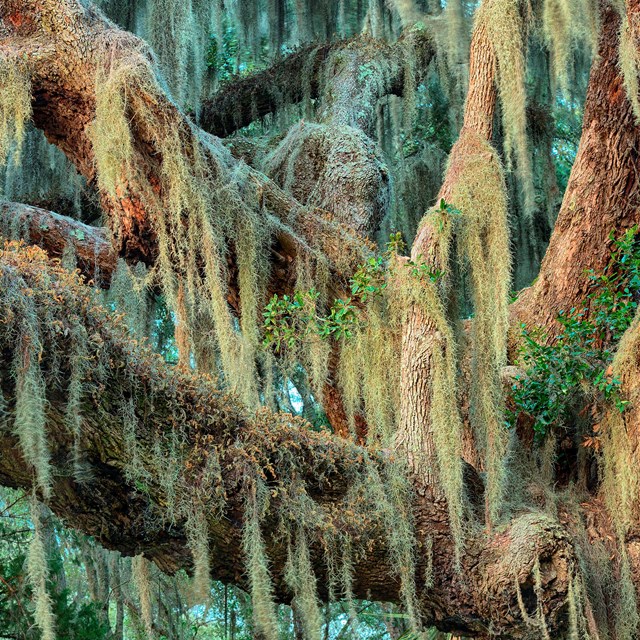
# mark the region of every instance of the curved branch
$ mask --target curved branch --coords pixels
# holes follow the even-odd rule
[[[339,126],[354,126],[371,135],[374,126],[377,101],[388,95],[404,95],[405,81],[414,82],[423,74],[435,55],[435,46],[427,28],[415,28],[408,31],[393,45],[363,35],[346,41],[307,46],[277,62],[264,71],[227,83],[214,97],[203,103],[200,124],[205,130],[223,138],[284,106],[311,100],[318,100],[322,121],[330,121]],[[416,78],[405,78],[409,63],[413,65]],[[350,89],[337,91],[337,87]]]

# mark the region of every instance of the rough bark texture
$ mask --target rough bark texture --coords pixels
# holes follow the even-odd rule
[[[610,234],[620,235],[624,230],[640,222],[640,192],[638,188],[638,163],[640,144],[640,131],[627,96],[618,64],[618,37],[620,19],[616,9],[607,5],[603,12],[599,48],[591,73],[584,114],[581,140],[557,221],[537,279],[533,286],[524,292],[514,306],[515,318],[532,326],[539,326],[555,335],[557,313],[580,307],[589,291],[590,281],[588,269],[601,273],[609,261],[611,250]]]
[[[79,270],[88,280],[92,280],[100,286],[108,286],[117,262],[117,257],[110,242],[107,229],[93,227],[64,216],[40,208],[19,203],[0,202],[0,234],[4,229],[6,238],[16,235],[30,244],[34,244],[44,249],[51,258],[62,258],[66,251],[70,251],[76,262]]]
[[[424,72],[435,53],[435,47],[427,31],[417,29],[408,33],[393,45],[364,36],[336,43],[308,46],[276,63],[263,71],[229,83],[212,98],[203,104],[200,120],[202,128],[217,136],[226,136],[285,106],[311,100],[321,100],[320,109],[324,121],[332,120],[335,125],[355,126],[369,134],[373,133],[375,108],[378,100],[386,95],[403,95],[405,87],[406,57],[411,50],[419,74]],[[359,76],[358,69],[370,66],[376,66],[385,70],[382,79],[375,73],[367,79],[353,80]],[[337,87],[350,87],[346,91]],[[326,91],[333,86],[334,91]]]
[[[220,455],[226,497],[222,516],[208,514],[213,578],[245,586],[241,539],[245,497],[242,472],[247,463],[247,450],[258,453],[266,479],[277,487],[284,458],[298,459],[314,499],[340,510],[349,478],[361,471],[369,452],[345,440],[304,430],[271,413],[252,418],[206,379],[171,368],[129,339],[124,329],[95,307],[77,302],[88,294],[83,287],[56,287],[54,271],[48,290],[34,279],[29,293],[43,305],[53,291],[61,301],[51,314],[64,330],[73,310],[90,333],[96,359],[101,341],[110,344],[111,367],[98,389],[84,400],[83,449],[91,480],[85,484],[76,483],[68,464],[75,444],[64,421],[71,345],[65,332],[56,344],[43,344],[41,366],[46,370],[62,364],[62,372],[47,389],[47,432],[55,472],[50,506],[65,521],[126,554],[143,553],[168,572],[191,565],[183,521],[168,525],[161,516],[166,497],[155,479],[141,492],[124,478],[128,453],[122,437],[122,418],[113,412],[114,394],[138,380],[134,399],[140,439],[148,442],[180,425],[190,443],[205,440]],[[517,599],[517,582],[528,614],[534,616],[537,604],[534,566],[540,563],[541,602],[550,636],[560,638],[567,628],[567,591],[577,565],[569,532],[544,515],[520,514],[505,529],[489,534],[473,531],[467,534],[460,570],[456,570],[446,502],[421,464],[414,464],[418,479],[412,503],[418,544],[417,585],[425,623],[462,634],[520,638],[538,637],[541,631],[524,621]],[[600,54],[592,73],[581,148],[539,282],[520,301],[517,312],[532,323],[550,327],[556,310],[572,306],[585,295],[584,267],[599,269],[608,256],[606,240],[612,227],[624,228],[637,221],[637,130],[616,66],[617,14],[610,8],[604,12]],[[137,40],[114,29],[94,9],[74,0],[9,0],[0,5],[0,48],[13,55],[25,55],[33,63],[34,121],[66,153],[89,182],[95,183],[94,156],[87,132],[95,114],[95,73],[112,40],[123,50],[148,55]],[[432,356],[440,345],[435,329],[416,307],[410,314],[403,333],[403,413],[399,443],[407,453],[434,452],[429,430],[429,378]],[[116,233],[114,254],[110,254],[99,231],[83,230],[84,240],[74,247],[87,263],[93,250],[109,264],[115,254],[152,263],[156,255],[155,234],[138,185],[131,181],[116,198],[103,193],[102,203]],[[343,276],[365,250],[346,231],[344,236],[324,224],[321,212],[309,210],[298,216],[301,204],[262,174],[251,172],[260,203],[284,224],[294,223],[301,238],[312,238],[335,266],[336,290],[344,284]],[[441,195],[446,199],[468,156],[470,132],[480,140],[490,140],[495,106],[495,60],[481,25],[474,35],[465,128],[453,155]],[[0,339],[0,384],[7,406],[0,432],[0,482],[29,489],[34,483],[33,470],[23,457],[11,421],[17,391],[11,370],[17,344]],[[355,564],[355,596],[398,602],[399,588],[382,532],[373,530],[370,551]],[[164,96],[141,91],[137,99],[152,101],[159,122],[195,137],[232,167],[236,163],[217,140],[200,131]],[[71,223],[39,210],[21,210],[32,229],[31,237],[59,256],[63,234],[79,237]],[[296,257],[307,246],[284,230],[273,249],[276,286],[291,287]],[[161,170],[153,133],[140,124],[136,131],[136,163],[152,184]],[[267,543],[279,600],[291,600],[282,576],[286,551],[266,526]],[[414,259],[433,250],[432,229],[424,224],[412,249]],[[0,263],[7,286],[22,287],[20,268],[9,260]],[[313,563],[321,586],[327,582],[319,549],[313,549]],[[480,482],[469,486],[470,498],[481,501]],[[428,563],[433,562],[433,586],[424,585]],[[7,296],[4,322],[11,322],[12,301]],[[340,396],[328,394],[340,414]],[[17,211],[6,204],[4,216]]]
[[[265,70],[250,77],[230,82],[213,97],[202,104],[199,124],[203,129],[219,137],[225,137],[261,118],[275,112],[285,104],[295,104],[307,99],[315,100],[319,97],[321,81],[319,72],[329,53],[337,45],[329,44],[315,45],[305,47]]]
[[[90,185],[97,186],[96,164],[90,133],[96,110],[95,86],[97,70],[117,59],[126,59],[130,65],[145,64],[152,56],[142,41],[110,24],[92,5],[82,5],[74,0],[59,2],[48,0],[13,0],[0,6],[0,46],[7,55],[24,57],[30,64],[33,99],[33,120],[51,142],[62,149]],[[115,195],[101,191],[101,202],[110,229],[115,253],[131,262],[155,263],[158,253],[156,222],[145,204],[149,199],[149,189],[158,191],[163,164],[162,147],[163,131],[178,131],[186,149],[193,139],[220,188],[233,182],[238,163],[219,140],[198,129],[156,86],[131,87],[128,98],[131,103],[138,101],[151,109],[152,119],[148,121],[133,120],[135,177],[127,176]],[[267,224],[275,223],[278,228],[272,248],[271,292],[290,292],[295,283],[298,260],[308,258],[315,249],[325,257],[331,274],[329,295],[340,296],[346,285],[346,279],[370,253],[370,247],[356,231],[345,225],[340,213],[304,206],[261,173],[250,169],[243,193],[247,206],[257,209]],[[363,199],[359,229],[366,236],[373,232],[376,219],[367,220],[367,212],[381,211],[379,206],[367,206],[370,190]],[[231,287],[230,304],[237,309],[239,303]],[[158,193],[159,202],[166,206],[167,193]],[[334,412],[335,420],[345,419],[343,410]],[[230,260],[234,260],[232,246]]]
[[[89,184],[96,185],[96,167],[90,132],[95,115],[95,82],[98,69],[115,56],[130,56],[134,65],[140,60],[147,60],[152,55],[139,39],[116,28],[91,6],[85,7],[71,0],[60,2],[10,0],[0,8],[0,44],[6,54],[32,60],[33,121],[42,130],[49,141],[63,150]],[[150,102],[155,113],[155,122],[139,122],[135,134],[135,163],[152,185],[158,183],[163,159],[159,153],[157,135],[159,130],[170,128],[201,138],[201,150],[207,160],[218,165],[222,159],[220,181],[230,180],[236,164],[230,154],[218,140],[197,129],[163,94],[150,91],[148,87],[139,87],[139,95],[130,97]],[[119,254],[128,259],[152,263],[157,256],[156,233],[144,204],[144,185],[129,180],[114,197],[102,192],[102,205],[115,236],[114,243]],[[343,237],[327,224],[325,212],[307,211],[297,230],[311,241],[320,239],[320,246],[330,259],[345,266],[345,255],[352,254],[353,238]],[[251,171],[253,192],[247,197],[262,203],[269,213],[280,219],[285,226],[294,222],[301,205],[259,173]],[[278,249],[293,262],[291,254],[303,248],[283,232]]]
[[[402,384],[401,418],[397,439],[399,446],[408,451],[415,471],[425,474],[425,461],[429,461],[429,470],[424,477],[432,486],[436,479],[434,475],[435,453],[430,414],[431,400],[430,381],[433,364],[433,353],[435,349],[446,350],[432,316],[428,316],[418,305],[414,304],[403,327],[402,358],[401,370]],[[448,167],[437,201],[451,202],[451,194],[457,182],[465,179],[465,166],[478,152],[476,140],[491,140],[497,97],[497,89],[495,84],[496,60],[483,20],[478,20],[473,33],[470,52],[469,85],[463,125],[459,139],[451,150]],[[417,262],[424,260],[431,268],[446,271],[450,270],[450,265],[439,264],[437,242],[432,224],[426,218],[419,228],[411,250],[411,259]],[[474,440],[471,431],[467,428],[466,440]]]

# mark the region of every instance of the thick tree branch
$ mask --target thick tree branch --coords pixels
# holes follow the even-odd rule
[[[416,83],[426,70],[435,55],[435,46],[427,28],[414,28],[393,44],[363,36],[345,41],[308,46],[275,63],[265,70],[226,84],[214,97],[203,104],[200,122],[204,129],[215,135],[224,137],[285,106],[309,100],[320,101],[317,107],[321,120],[337,125],[355,127],[370,135],[373,131],[377,102],[389,94],[403,96],[406,82]],[[410,64],[415,77],[405,78]]]
[[[4,233],[6,239],[17,237],[21,238],[44,249],[51,258],[62,258],[66,251],[70,251],[75,259],[79,270],[88,280],[92,280],[100,286],[108,286],[117,262],[117,257],[110,242],[107,229],[93,227],[64,216],[34,206],[9,202],[0,202],[0,234]]]
[[[168,572],[191,565],[184,514],[167,519],[169,495],[161,470],[182,469],[190,491],[190,503],[199,502],[206,517],[213,577],[246,587],[241,539],[246,502],[257,469],[272,492],[263,528],[278,598],[287,602],[291,596],[284,582],[285,540],[278,536],[278,506],[297,480],[332,523],[351,535],[355,549],[364,542],[367,552],[354,558],[354,595],[382,601],[399,601],[399,585],[390,562],[384,529],[372,514],[359,515],[349,509],[349,495],[358,479],[367,478],[367,469],[382,464],[382,457],[339,438],[313,432],[289,416],[260,412],[251,417],[230,397],[218,391],[208,378],[168,367],[160,358],[131,340],[124,325],[96,304],[89,289],[58,267],[50,267],[38,249],[10,249],[0,253],[0,309],[4,327],[0,335],[0,387],[5,401],[0,426],[0,481],[8,486],[30,488],[34,481],[33,467],[27,462],[13,429],[16,396],[15,359],[22,361],[24,312],[33,307],[47,323],[40,328],[41,358],[37,365],[47,381],[46,439],[49,443],[53,483],[50,507],[70,525],[96,537],[103,545],[130,554],[143,553]],[[517,603],[516,580],[530,614],[536,610],[534,567],[539,563],[542,579],[540,596],[550,634],[560,630],[566,625],[566,599],[569,582],[576,568],[568,534],[546,516],[530,514],[517,517],[506,531],[487,539],[482,533],[468,535],[461,570],[456,570],[444,502],[421,490],[412,499],[418,548],[416,578],[425,623],[466,635],[493,632],[497,637],[526,638],[533,632],[525,623]],[[77,327],[83,327],[88,339],[84,356],[91,365],[84,370],[81,433],[74,436],[65,419]],[[132,442],[123,425],[123,403],[133,408],[137,465],[146,473],[144,481],[131,480]],[[312,558],[322,597],[326,597],[327,576],[320,545],[313,543]],[[80,449],[83,465],[82,482],[67,461]],[[216,454],[221,475],[207,475],[208,459]],[[184,449],[169,445],[178,434]],[[427,565],[434,584],[424,585]]]
[[[91,6],[85,7],[75,0],[52,2],[45,0],[11,0],[0,7],[0,45],[6,55],[21,56],[29,62],[33,96],[33,120],[51,142],[61,148],[90,184],[97,184],[96,165],[91,132],[96,113],[96,81],[99,70],[120,60],[134,68],[147,66],[152,56],[142,41],[118,29]],[[157,255],[157,233],[153,212],[149,211],[145,180],[158,189],[164,161],[158,133],[168,129],[179,131],[185,145],[195,144],[222,187],[234,183],[238,164],[219,140],[202,132],[156,87],[150,84],[133,88],[128,100],[133,104],[137,99],[149,105],[153,122],[134,122],[135,163],[143,180],[126,178],[117,194],[101,193],[101,201],[114,237],[117,254],[133,261],[154,262]],[[262,215],[273,216],[282,228],[279,238],[281,247],[292,261],[297,253],[306,247],[290,237],[297,232],[307,244],[324,252],[338,273],[354,266],[362,255],[362,242],[345,227],[336,227],[326,211],[304,210],[299,203],[258,172],[249,170],[243,195],[251,208],[263,207]],[[168,197],[168,193],[160,193],[161,203]]]
[[[203,103],[200,118],[200,124],[203,129],[219,137],[225,137],[288,104],[295,104],[307,99],[315,100],[319,97],[321,89],[320,71],[330,52],[337,45],[325,43],[321,45],[306,46],[261,72],[226,83],[212,98]]]
[[[620,16],[617,8],[605,3],[598,52],[593,65],[586,99],[581,140],[557,221],[536,282],[524,292],[513,307],[516,320],[548,330],[552,339],[557,329],[556,319],[559,312],[581,307],[589,291],[591,281],[588,269],[602,274],[610,259],[611,247],[610,234],[618,236],[631,226],[640,223],[640,196],[638,177],[640,130],[627,95],[618,62],[618,37],[620,26]]]
[[[127,112],[125,116],[131,135],[131,156],[127,161],[114,159],[117,189],[101,188],[101,201],[112,235],[115,253],[131,262],[155,263],[160,251],[158,236],[170,221],[172,229],[167,245],[189,227],[193,235],[208,236],[208,248],[217,241],[211,228],[220,225],[220,234],[238,232],[224,223],[230,208],[253,220],[256,230],[272,229],[270,281],[266,291],[286,293],[295,285],[299,264],[321,263],[330,273],[328,296],[339,295],[353,271],[371,252],[363,237],[373,232],[380,206],[363,206],[356,230],[349,223],[350,210],[335,213],[317,208],[317,203],[305,206],[262,174],[235,160],[219,140],[198,129],[163,93],[152,72],[152,55],[140,40],[115,28],[92,6],[73,0],[12,0],[0,6],[0,46],[5,54],[25,60],[30,72],[34,122],[54,144],[60,147],[92,186],[100,186],[93,138],[99,76],[111,73],[132,73],[136,77],[118,91],[124,91]],[[174,161],[188,164],[169,173],[188,176],[180,195],[174,198],[174,189],[167,177],[167,164]],[[377,201],[376,185],[385,184],[385,174],[376,168],[362,191]],[[184,205],[183,197],[199,200],[204,228],[196,230],[191,216],[196,204]],[[174,274],[183,282],[194,281],[184,273],[185,263],[201,260],[192,253],[190,260],[172,261],[180,273]],[[226,294],[235,310],[241,306],[235,281]],[[204,186],[211,197],[203,207],[201,194],[192,192],[193,183]],[[346,422],[343,409],[329,416],[338,430]],[[225,247],[232,272],[235,268],[235,245]],[[173,208],[183,209],[172,218],[166,213]],[[167,139],[176,139],[170,151],[165,146]],[[210,273],[222,265],[203,265]],[[165,256],[175,250],[165,246]]]

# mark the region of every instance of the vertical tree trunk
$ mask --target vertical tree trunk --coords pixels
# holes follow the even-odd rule
[[[612,232],[617,235],[640,221],[640,199],[638,165],[640,145],[640,129],[635,119],[618,64],[620,15],[612,5],[605,3],[602,13],[602,28],[597,55],[591,73],[584,114],[582,137],[558,218],[537,280],[531,288],[525,290],[514,306],[515,318],[532,326],[539,326],[553,334],[557,328],[557,313],[579,307],[589,291],[590,279],[587,270],[602,271],[610,259],[611,244],[609,237]]]
[[[431,393],[431,378],[433,370],[433,350],[445,348],[433,322],[418,305],[412,305],[403,328],[401,362],[401,416],[397,439],[397,447],[407,454],[412,470],[428,484],[436,486],[433,470],[435,466],[435,445],[430,423]],[[491,141],[497,97],[495,81],[497,62],[483,19],[478,19],[474,29],[470,50],[469,85],[465,109],[464,123],[458,140],[451,151],[448,170],[438,198],[449,202],[452,191],[457,181],[464,179],[464,167],[469,155],[474,154],[473,143],[475,139]],[[438,264],[436,241],[433,227],[423,220],[412,246],[411,257],[412,261],[429,260],[432,268],[447,271],[450,265]]]

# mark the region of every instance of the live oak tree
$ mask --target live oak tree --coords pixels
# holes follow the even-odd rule
[[[148,560],[167,573],[189,569],[193,601],[207,600],[211,578],[246,589],[251,596],[256,636],[278,638],[277,602],[293,603],[305,638],[321,636],[320,601],[359,598],[400,604],[415,632],[428,625],[464,636],[627,639],[639,634],[636,589],[640,586],[638,432],[640,262],[634,237],[638,208],[640,2],[486,0],[478,7],[456,2],[248,1],[5,0],[0,7],[0,152],[7,200],[0,204],[5,247],[0,251],[0,482],[33,492],[34,535],[27,558],[37,624],[46,640],[55,635],[38,501],[107,548],[133,556],[132,573],[139,586],[139,615],[149,634],[154,634]],[[552,106],[577,101],[589,69],[580,145],[557,216],[550,125]],[[172,323],[177,365],[152,351]],[[316,427],[291,412],[293,387]],[[512,282],[528,284],[540,269],[534,283],[511,301]],[[89,225],[101,211],[106,227]]]

